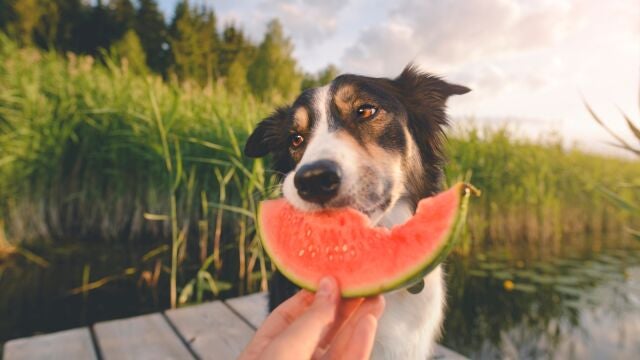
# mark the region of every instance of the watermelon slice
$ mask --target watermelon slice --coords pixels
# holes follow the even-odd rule
[[[349,208],[307,212],[300,212],[284,199],[268,200],[261,203],[258,211],[261,237],[264,248],[282,274],[298,286],[313,291],[322,276],[329,275],[337,278],[343,297],[355,297],[368,296],[396,289],[416,281],[433,269],[446,257],[452,248],[466,216],[469,195],[472,189],[469,185],[458,183],[448,190],[433,197],[423,199],[418,203],[416,214],[405,223],[389,229],[381,227],[371,227],[368,219],[364,214]]]

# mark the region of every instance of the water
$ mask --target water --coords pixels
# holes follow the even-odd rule
[[[46,259],[50,265],[43,267],[18,254],[4,259],[0,258],[0,344],[9,339],[77,327],[100,321],[137,315],[157,311],[168,306],[168,295],[161,291],[169,286],[166,277],[162,278],[158,287],[153,288],[140,280],[145,271],[154,270],[155,258],[147,262],[140,260],[145,252],[134,249],[104,244],[91,244],[90,246],[64,245],[57,248],[41,247],[32,250]],[[86,271],[88,281],[109,280],[106,284],[88,292],[75,294],[72,290],[81,286]],[[134,267],[140,270],[132,274],[126,274],[125,270]]]
[[[544,248],[534,251],[516,241],[505,246],[494,245],[470,250],[467,256],[452,254],[447,261],[448,307],[443,344],[471,358],[478,359],[512,358],[603,359],[640,359],[640,243],[613,241],[572,241],[555,250]],[[168,306],[167,275],[161,276],[158,286],[151,286],[145,281],[154,270],[157,259],[140,260],[148,249],[121,248],[109,245],[92,245],[88,248],[68,246],[54,250],[33,249],[51,263],[46,269],[18,256],[9,261],[0,259],[0,343],[9,339],[80,326],[98,321],[158,311]],[[110,282],[90,292],[75,294],[69,291],[81,285],[88,264],[90,282],[115,274]],[[137,268],[134,273],[125,274],[124,269]],[[225,296],[235,295],[231,290]]]
[[[561,256],[540,256],[536,259],[523,255],[515,255],[508,251],[483,253],[467,257],[451,256],[448,263],[449,307],[445,324],[444,344],[473,359],[495,359],[499,358],[522,359],[640,359],[640,248],[630,245],[570,252]]]

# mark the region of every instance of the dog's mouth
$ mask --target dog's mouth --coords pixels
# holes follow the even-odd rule
[[[385,213],[391,205],[391,196],[384,196],[382,197],[375,197],[379,199],[374,202],[360,201],[356,198],[352,197],[346,197],[323,205],[322,209],[341,208],[352,208],[366,215],[373,220],[376,214]]]
[[[295,199],[292,201],[288,198],[289,201],[300,210],[305,211],[315,211],[344,208],[352,208],[362,213],[367,216],[373,225],[377,224],[387,211],[392,207],[393,203],[389,185],[376,187],[382,191],[369,192],[365,191],[361,188],[350,192],[346,192],[328,202],[320,204],[306,202],[300,203],[300,199]]]
[[[372,224],[377,224],[394,204],[397,199],[394,178],[382,172],[369,167],[361,166],[356,173],[349,176],[342,176],[338,189],[324,197],[313,197],[308,194],[322,193],[321,188],[316,192],[314,187],[302,186],[299,182],[295,183],[295,173],[288,174],[283,184],[283,195],[293,206],[302,211],[314,211],[343,208],[352,208],[366,215],[370,220]],[[310,184],[316,186],[324,186],[323,181]]]

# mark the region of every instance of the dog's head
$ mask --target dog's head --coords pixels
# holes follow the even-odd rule
[[[251,157],[261,157],[271,153],[274,157],[274,169],[284,174],[283,195],[297,208],[307,211],[333,207],[352,207],[363,212],[376,221],[401,198],[405,197],[413,203],[437,191],[441,172],[443,128],[447,123],[445,104],[448,96],[467,93],[469,89],[463,86],[450,84],[435,76],[418,71],[414,66],[408,66],[396,79],[376,78],[353,75],[340,75],[327,86],[305,90],[291,106],[279,108],[269,117],[260,122],[247,141],[244,154]]]

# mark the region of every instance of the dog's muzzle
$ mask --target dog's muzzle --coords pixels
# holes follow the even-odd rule
[[[319,204],[323,204],[334,198],[338,193],[340,187],[342,174],[339,166],[336,162],[329,160],[320,160],[301,166],[296,172],[294,176],[294,184],[300,197],[306,201]]]

